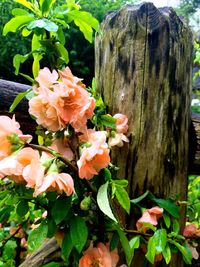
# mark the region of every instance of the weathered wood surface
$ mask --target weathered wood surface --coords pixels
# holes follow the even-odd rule
[[[157,9],[152,3],[145,3],[138,6],[127,5],[118,12],[109,13],[101,26],[100,33],[96,39],[96,74],[97,88],[109,108],[109,113],[114,114],[119,112],[129,115],[129,143],[113,152],[111,157],[120,168],[118,176],[129,180],[129,192],[131,197],[137,197],[148,189],[160,197],[180,195],[182,199],[186,200],[188,166],[188,134],[190,118],[190,108],[191,82],[192,43],[191,32],[183,24],[172,8]],[[183,266],[179,256],[175,256],[170,266]],[[140,267],[143,263],[139,260],[135,260],[132,266]],[[181,220],[184,224],[184,211]]]
[[[26,85],[13,82],[0,79],[0,115],[7,115],[11,117],[12,117],[13,114],[8,112],[10,107],[13,102],[15,98],[19,93],[27,91],[32,86],[30,85]],[[28,112],[28,102],[26,98],[24,98],[20,104],[19,104],[14,112],[15,114],[16,120],[20,123],[21,127],[20,129],[25,133],[28,134],[28,133],[33,135],[35,130],[36,125],[35,121],[31,118]]]
[[[61,262],[61,253],[60,248],[55,238],[52,238],[44,243],[43,246],[25,260],[19,267],[39,267],[44,265],[53,261],[58,262],[56,261],[60,262],[60,266],[63,266]]]

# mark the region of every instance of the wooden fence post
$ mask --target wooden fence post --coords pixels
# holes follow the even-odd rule
[[[160,197],[166,197],[179,195],[182,200],[186,200],[188,167],[188,131],[190,119],[191,72],[192,56],[192,37],[190,31],[171,8],[158,9],[151,3],[145,3],[138,6],[128,5],[124,7],[119,11],[108,14],[103,23],[96,39],[96,73],[97,88],[109,108],[109,113],[113,114],[121,112],[129,117],[129,144],[115,150],[112,154],[113,161],[120,167],[119,177],[129,179],[129,192],[132,197],[136,197],[144,193],[147,189]],[[175,256],[170,266],[182,266],[180,256]],[[140,267],[139,260],[135,260],[132,266]],[[184,223],[184,210],[180,221]]]

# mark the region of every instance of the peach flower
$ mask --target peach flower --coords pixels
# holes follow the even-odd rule
[[[74,159],[74,155],[72,151],[69,146],[68,141],[67,143],[67,138],[63,138],[65,139],[54,139],[50,147],[52,149],[56,151],[60,154],[66,158],[71,161],[72,160]]]
[[[116,114],[112,117],[115,119],[116,119],[116,131],[115,135],[110,137],[108,142],[109,146],[116,146],[121,147],[123,146],[123,142],[129,142],[128,138],[123,134],[126,134],[128,130],[128,119],[126,115],[122,114]]]
[[[10,156],[0,161],[0,177],[2,178],[6,176],[8,176],[13,180],[18,183],[24,183],[25,181],[23,175],[22,176],[24,168],[31,163],[31,161],[38,157],[39,159],[39,153],[31,148],[24,148],[18,152],[17,155],[13,156]]]
[[[119,262],[119,257],[117,251],[118,250],[115,250],[111,252],[109,250],[107,245],[106,247],[103,243],[99,243],[98,242],[97,247],[93,247],[93,244],[92,241],[88,249],[84,252],[84,256],[79,260],[79,267],[90,267],[94,266],[103,267],[116,267],[118,260]]]
[[[57,82],[58,78],[58,74],[54,69],[52,73],[51,72],[47,67],[45,67],[39,71],[38,77],[36,79],[39,85],[39,87],[35,86],[34,87],[33,89],[35,93],[43,92],[44,88],[51,88],[53,84],[55,84]]]
[[[19,139],[24,142],[29,141],[30,141],[32,137],[29,135],[23,135],[21,130],[20,129],[19,130],[20,126],[18,122],[16,122],[14,115],[12,119],[7,116],[0,116],[0,142],[1,146],[0,151],[0,160],[12,154],[12,145],[10,139],[9,141],[9,137],[13,134],[14,134],[18,135]]]
[[[67,196],[69,196],[73,193],[75,192],[74,189],[74,183],[72,178],[69,174],[63,173],[52,173],[45,176],[44,177],[41,186],[35,188],[34,196],[37,196],[42,193],[46,191],[56,191],[59,193],[65,192]]]
[[[82,178],[90,179],[100,171],[100,169],[107,167],[110,161],[109,151],[108,146],[106,142],[106,133],[102,131],[97,132],[93,131],[88,131],[88,142],[92,145],[89,147],[83,147],[82,151],[81,156],[77,163],[79,170],[79,177]]]
[[[124,133],[126,134],[128,130],[128,119],[126,115],[118,113],[119,114],[116,114],[112,117],[116,119],[116,124],[117,132],[120,133]]]
[[[46,67],[40,73],[37,79],[39,83],[39,88],[35,87],[34,90],[38,95],[32,98],[29,103],[29,112],[35,117],[38,124],[43,126],[51,131],[56,131],[64,129],[66,125],[71,124],[74,128],[76,132],[83,132],[86,130],[86,126],[87,120],[93,116],[93,112],[95,107],[95,101],[93,97],[86,91],[85,86],[81,82],[81,80],[73,76],[69,68],[59,72],[61,80],[57,81],[57,72],[53,72],[51,78],[51,74]],[[47,81],[43,74],[47,72]]]
[[[190,225],[186,225],[183,231],[183,236],[188,237],[200,237],[200,229],[197,228],[195,224],[188,224]]]
[[[138,230],[142,228],[143,227],[143,223],[149,223],[155,226],[158,224],[158,220],[161,216],[162,217],[163,212],[163,208],[161,208],[157,206],[155,207],[154,207],[150,209],[145,210],[141,218],[137,221],[136,226]],[[144,231],[148,230],[149,229],[144,229]]]
[[[56,131],[61,130],[65,128],[65,123],[60,117],[58,113],[57,108],[52,102],[52,99],[56,98],[55,97],[53,93],[49,90],[48,89],[46,96],[42,95],[43,94],[33,97],[29,102],[29,113],[35,117],[38,125],[41,125],[51,131]]]
[[[193,259],[198,260],[199,256],[199,254],[196,248],[198,245],[199,244],[194,243],[191,245],[187,243],[187,245],[189,248],[192,254],[192,258],[195,258]]]

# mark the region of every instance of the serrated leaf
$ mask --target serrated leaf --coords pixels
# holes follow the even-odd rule
[[[114,215],[111,209],[108,197],[108,187],[109,183],[107,181],[105,184],[101,185],[101,186],[98,191],[97,196],[97,202],[99,207],[101,211],[114,221],[117,222],[117,220]]]
[[[62,253],[62,255],[64,258],[67,263],[69,258],[69,257],[74,246],[71,239],[70,234],[71,233],[65,233],[64,239],[63,240],[61,249]]]
[[[33,252],[41,246],[43,242],[47,235],[48,228],[46,224],[42,223],[39,226],[31,231],[28,237],[28,250],[30,253]]]
[[[162,253],[165,260],[166,264],[170,264],[169,263],[171,259],[171,251],[169,246],[168,243]]]
[[[33,30],[37,28],[44,29],[50,32],[57,32],[58,28],[58,26],[53,22],[45,18],[43,18],[41,19],[35,20],[30,22],[27,26],[27,27],[29,30]]]
[[[13,18],[5,24],[4,28],[3,29],[3,34],[4,36],[7,35],[8,32],[15,32],[20,28],[24,26],[28,23],[34,20],[34,18],[30,16],[24,15],[20,16],[18,16]]]
[[[64,219],[67,215],[71,206],[71,197],[65,198],[67,197],[60,197],[60,198],[56,200],[51,211],[52,216],[56,223],[57,224],[58,224],[64,220]]]
[[[121,186],[115,185],[115,195],[119,203],[128,214],[130,213],[130,201],[129,196],[126,190]]]
[[[153,198],[152,200],[156,202],[160,207],[164,209],[170,214],[174,217],[178,219],[180,216],[179,208],[175,203],[170,200],[161,199]]]
[[[13,59],[13,65],[15,68],[15,75],[18,75],[19,74],[19,70],[21,63],[24,63],[28,58],[30,54],[23,55],[17,54],[16,54]]]
[[[32,91],[32,88],[31,88],[26,91],[18,94],[15,98],[11,106],[10,107],[9,112],[13,112],[14,110],[26,95]]]
[[[17,214],[21,217],[25,216],[29,210],[28,202],[24,200],[23,200],[19,202],[16,208],[16,210]]]
[[[99,24],[97,20],[89,13],[84,11],[72,10],[73,11],[69,11],[68,14],[69,19],[73,20],[76,25],[77,26],[78,26],[80,30],[84,35],[85,38],[90,42],[92,42],[93,30],[94,28],[97,32],[99,25]]]
[[[130,202],[135,204],[138,203],[144,199],[149,193],[148,189],[145,193],[137,198],[130,200]]]
[[[88,235],[88,229],[85,222],[82,218],[83,217],[76,216],[71,220],[70,227],[70,236],[73,244],[77,251],[80,253],[84,247],[86,243]]]

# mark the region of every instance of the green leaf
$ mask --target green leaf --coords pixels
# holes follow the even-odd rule
[[[156,231],[153,237],[155,245],[156,252],[159,253],[163,252],[167,243],[167,233],[165,229],[160,229]]]
[[[24,26],[28,23],[34,20],[34,18],[30,16],[24,15],[20,16],[18,16],[13,18],[5,24],[4,28],[3,29],[3,34],[4,36],[7,35],[8,32],[15,32],[20,28]]]
[[[25,78],[33,84],[34,83],[34,79],[30,77],[30,76],[19,72],[19,74]],[[27,96],[32,93],[34,92],[32,91],[28,93]],[[30,97],[30,99],[27,97],[28,100],[32,99]]]
[[[32,66],[32,70],[34,78],[36,78],[38,75],[40,68],[40,61],[43,57],[43,56],[39,54],[35,54],[34,57],[33,65]]]
[[[15,68],[15,75],[18,75],[19,74],[19,70],[21,63],[24,63],[28,58],[30,54],[23,55],[17,54],[16,54],[13,59],[13,65]]]
[[[171,259],[171,252],[170,248],[168,244],[166,244],[166,246],[162,253],[165,260],[166,264],[170,264],[169,263]]]
[[[67,215],[71,206],[71,197],[65,198],[67,197],[59,197],[54,204],[52,209],[51,212],[52,216],[56,223],[57,224],[58,224],[64,220],[64,219]]]
[[[111,239],[110,244],[110,251],[111,251],[118,247],[119,239],[119,234],[116,232],[115,231]]]
[[[115,188],[115,195],[119,203],[125,210],[129,215],[130,212],[130,201],[129,196],[126,190],[121,186],[116,185]]]
[[[159,206],[163,208],[170,214],[174,217],[178,219],[180,216],[179,208],[174,202],[170,200],[167,200],[154,198],[152,200],[156,202]]]
[[[82,218],[82,217],[77,216],[72,218],[70,225],[70,235],[72,242],[74,246],[77,250],[80,253],[84,247],[86,243],[88,235],[88,229],[85,222]]]
[[[14,110],[17,106],[22,100],[26,95],[32,91],[32,88],[31,88],[26,91],[18,94],[15,98],[11,106],[10,107],[9,112],[13,112]]]
[[[173,240],[169,240],[169,242],[175,245],[182,254],[183,256],[183,260],[184,260],[186,264],[191,264],[192,262],[192,253],[188,246],[185,243],[185,246],[180,245],[179,243]]]
[[[30,31],[26,28],[24,27],[22,31],[22,36],[25,37],[29,36],[32,32],[33,31]]]
[[[26,10],[19,8],[15,8],[13,9],[12,10],[12,15],[15,16],[30,15]]]
[[[61,27],[60,26],[57,32],[57,37],[59,41],[62,45],[65,45],[65,36],[63,31]]]
[[[53,262],[51,262],[49,263],[41,266],[44,267],[59,267],[60,266],[59,263]]]
[[[179,233],[180,229],[180,225],[178,221],[177,220],[173,220],[173,226],[172,224],[173,228],[173,233],[174,231],[177,235]]]
[[[106,181],[110,181],[112,177],[112,175],[109,169],[108,168],[104,168],[103,170],[105,179]]]
[[[16,2],[21,4],[26,7],[32,11],[34,11],[34,7],[33,4],[25,0],[13,0]]]
[[[152,264],[154,263],[154,259],[156,254],[159,254],[163,252],[166,246],[167,242],[167,233],[165,229],[160,229],[156,231],[153,236],[149,239],[148,243],[147,252],[145,256]]]
[[[55,45],[56,49],[58,52],[60,56],[65,62],[67,65],[69,61],[69,57],[67,49],[64,47],[65,46],[60,43],[58,41]]]
[[[167,228],[169,228],[171,224],[171,221],[169,216],[164,210],[163,217],[164,221]]]
[[[47,237],[50,238],[54,236],[57,230],[56,224],[54,220],[52,219],[48,219],[47,223],[48,227],[48,230]]]
[[[116,128],[116,119],[111,116],[107,115],[101,115],[99,120],[100,122],[100,124],[105,125],[103,126],[108,127],[114,129]]]
[[[148,189],[145,193],[137,198],[130,200],[130,202],[136,204],[143,200],[149,193]]]
[[[140,236],[136,236],[129,241],[129,242],[131,253],[131,255],[128,265],[130,265],[133,259],[134,255],[134,253],[135,249],[139,248],[140,244]]]
[[[145,256],[148,260],[150,262],[153,264],[154,264],[154,259],[156,254],[156,250],[154,240],[154,236],[153,236],[151,237],[150,238],[148,242],[147,251],[147,252]]]
[[[17,214],[21,217],[25,216],[29,210],[29,206],[27,201],[23,200],[19,202],[16,209]]]
[[[131,248],[128,240],[125,234],[120,228],[118,225],[115,225],[115,229],[116,229],[120,238],[121,243],[123,250],[123,251],[125,254],[126,260],[128,264],[129,265],[130,265],[132,258]]]
[[[92,42],[93,29],[98,30],[99,24],[97,20],[89,13],[84,11],[73,10],[68,12],[68,18],[74,21],[75,25],[79,27],[80,31],[83,33],[85,38],[90,42]]]
[[[128,181],[124,179],[119,179],[121,180],[112,180],[112,184],[113,182],[116,186],[127,187],[128,185]]]
[[[28,250],[30,253],[33,252],[41,246],[43,242],[47,235],[48,228],[46,224],[42,223],[39,226],[31,231],[28,237]]]
[[[101,185],[101,186],[98,191],[97,196],[97,202],[99,207],[101,211],[114,221],[117,222],[117,221],[111,209],[108,197],[108,192],[107,194],[108,188],[109,183],[107,181],[105,184]]]
[[[65,233],[65,235],[62,243],[62,247],[61,249],[62,255],[64,258],[67,263],[69,258],[69,257],[74,246],[71,239],[70,234],[71,233]]]
[[[41,19],[35,20],[30,22],[27,26],[27,27],[29,30],[33,30],[37,28],[44,29],[50,32],[57,32],[58,28],[58,26],[53,22],[45,18],[43,18]]]
[[[40,0],[41,6],[42,14],[45,15],[49,13],[50,9],[52,6],[56,1],[57,0],[42,0],[41,2]]]

